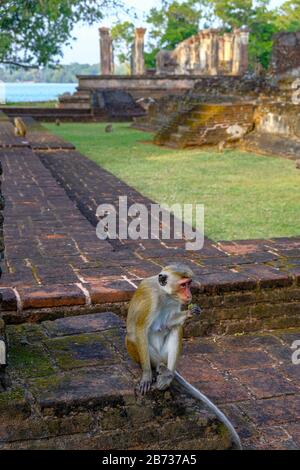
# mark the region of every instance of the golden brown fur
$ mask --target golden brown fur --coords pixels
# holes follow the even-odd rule
[[[27,129],[27,128],[24,122],[20,117],[16,117],[14,120],[14,127],[15,125],[14,131],[16,136],[25,137],[26,137]]]
[[[141,393],[146,393],[150,388],[153,378],[152,367],[158,371],[163,369],[165,371],[158,375],[157,384],[158,388],[163,389],[168,386],[173,377],[177,361],[181,352],[183,331],[183,324],[188,314],[180,310],[183,303],[190,301],[190,292],[188,287],[182,289],[181,285],[191,281],[192,273],[190,269],[181,265],[171,265],[163,269],[160,274],[143,280],[136,291],[130,303],[127,318],[127,328],[126,345],[128,353],[133,360],[141,365],[143,371],[140,386]]]

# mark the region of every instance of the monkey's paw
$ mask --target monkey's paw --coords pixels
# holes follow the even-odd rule
[[[189,317],[191,317],[195,315],[200,315],[202,311],[200,307],[198,305],[194,304],[190,304],[188,307],[189,315]]]
[[[151,388],[152,382],[153,384],[152,375],[147,375],[143,376],[138,387],[138,391],[143,395],[147,393]]]
[[[161,391],[166,390],[170,385],[174,377],[174,373],[167,368],[164,364],[161,364],[158,368],[157,373],[158,371],[158,374],[156,384],[156,388]]]

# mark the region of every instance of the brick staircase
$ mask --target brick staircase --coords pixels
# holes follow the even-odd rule
[[[154,138],[154,142],[159,145],[164,145],[175,148],[183,148],[196,146],[217,144],[223,141],[230,141],[231,136],[227,129],[232,126],[237,125],[243,128],[246,133],[252,129],[253,125],[253,113],[254,109],[252,103],[237,103],[231,104],[227,103],[209,104],[201,104],[196,105],[189,109],[171,116],[168,123],[157,132]]]

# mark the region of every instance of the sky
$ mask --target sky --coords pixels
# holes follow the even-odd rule
[[[117,18],[105,18],[102,23],[98,25],[88,26],[76,25],[72,34],[77,40],[72,41],[70,46],[66,46],[63,50],[63,57],[60,62],[64,64],[69,64],[73,62],[93,64],[98,63],[100,54],[99,49],[99,35],[98,30],[100,26],[111,26],[116,19]],[[134,22],[137,27],[144,25],[143,17],[146,12],[148,12],[151,7],[160,6],[160,0],[123,0],[127,7],[131,7],[138,18]],[[272,0],[272,6],[277,6],[283,3],[283,0]],[[143,8],[140,7],[142,3]]]

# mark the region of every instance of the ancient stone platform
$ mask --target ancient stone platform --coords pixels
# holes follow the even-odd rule
[[[6,195],[5,235],[6,253],[2,285],[2,315],[8,323],[51,318],[55,315],[91,311],[98,306],[124,315],[127,303],[141,278],[159,273],[160,267],[176,260],[189,264],[195,272],[196,281],[194,287],[195,296],[204,308],[203,317],[187,327],[188,335],[234,333],[259,330],[263,328],[278,328],[299,326],[300,267],[299,260],[300,238],[213,243],[206,239],[204,248],[198,252],[187,252],[182,241],[167,240],[162,243],[158,240],[139,241],[125,240],[100,241],[96,236],[95,228],[97,221],[95,214],[98,204],[103,202],[117,204],[119,195],[128,195],[128,205],[134,202],[140,202],[149,206],[152,202],[74,150],[67,149],[42,151],[34,151],[30,148],[16,149],[0,149],[4,172],[3,189]]]
[[[3,168],[3,192],[6,198],[5,219],[5,260],[0,292],[2,297],[1,316],[6,321],[9,343],[11,388],[0,395],[6,415],[1,433],[3,447],[13,447],[22,440],[25,446],[51,447],[77,446],[82,436],[82,447],[87,446],[88,436],[97,436],[90,446],[114,446],[109,429],[100,430],[98,423],[103,411],[92,411],[95,396],[106,403],[105,393],[111,394],[109,387],[119,388],[132,405],[134,417],[140,414],[140,404],[133,395],[134,375],[123,350],[123,324],[111,312],[125,318],[128,302],[141,279],[159,272],[162,265],[181,260],[190,265],[195,273],[194,298],[203,308],[202,317],[187,324],[185,352],[181,364],[181,372],[226,411],[239,429],[245,446],[251,448],[299,448],[299,366],[292,366],[290,343],[300,337],[300,237],[213,243],[207,239],[201,252],[186,252],[182,242],[173,240],[122,241],[118,240],[100,241],[96,236],[96,207],[103,202],[117,204],[119,195],[128,195],[128,205],[134,202],[152,204],[149,200],[54,136],[47,142],[47,133],[38,127],[39,139],[46,145],[42,148],[33,148],[37,138],[29,133],[26,145],[6,130],[1,134],[0,155]],[[110,382],[105,375],[116,367],[116,356],[120,362],[122,383]],[[162,439],[149,430],[147,442],[138,445],[149,449]],[[108,408],[109,421],[128,411],[126,398],[121,410]],[[169,402],[170,428],[173,433],[175,411]],[[125,432],[124,445],[138,446]],[[13,432],[7,425],[14,417],[19,426]],[[220,448],[220,442],[214,433],[210,445]],[[101,327],[106,318],[116,326]],[[94,380],[89,371],[95,367],[98,371]],[[86,395],[82,395],[83,382],[88,388]],[[53,386],[46,381],[50,375],[54,379]],[[141,428],[137,421],[135,430],[141,435]],[[126,391],[126,385],[131,378],[131,389]],[[80,316],[95,313],[95,317]],[[108,441],[102,441],[104,431]],[[149,400],[161,400],[154,396]]]
[[[138,382],[139,371],[128,358],[124,346],[124,323],[113,313],[101,313],[63,318],[38,324],[25,324],[7,327],[10,355],[8,373],[11,387],[0,395],[1,422],[0,427],[0,449],[124,449],[128,448],[161,449],[220,449],[229,448],[231,444],[227,434],[212,414],[187,396],[176,384],[169,391],[162,394],[154,390],[145,398],[135,395],[134,384]],[[290,345],[300,334],[300,329],[291,332],[281,331],[270,334],[219,337],[215,339],[193,339],[186,341],[179,369],[186,379],[208,396],[221,408],[232,421],[240,435],[245,449],[295,449],[300,447],[300,427],[299,420],[300,400],[299,367],[290,363]]]
[[[124,345],[124,323],[115,315],[108,312],[85,316],[75,317],[37,324],[27,324],[7,327],[10,352],[10,365],[7,371],[11,382],[9,390],[0,394],[1,421],[0,426],[0,449],[125,449],[129,448],[160,449],[225,449],[232,446],[227,432],[217,419],[202,406],[186,396],[182,389],[175,386],[165,393],[154,391],[145,397],[136,396],[133,384],[137,380],[138,369],[129,362]]]

